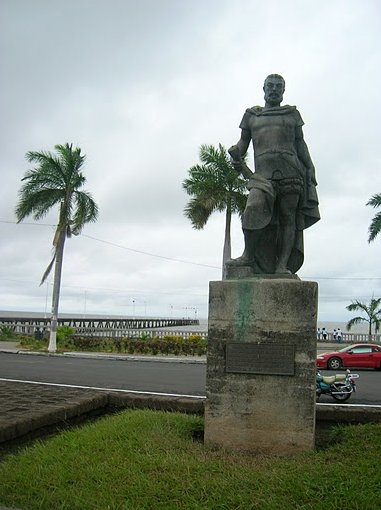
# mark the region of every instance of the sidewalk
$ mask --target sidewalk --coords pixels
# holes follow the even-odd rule
[[[32,433],[37,430],[41,431],[51,426],[64,423],[70,420],[103,408],[108,404],[108,394],[90,390],[33,384],[33,389],[30,384],[5,381],[0,381],[0,444]]]

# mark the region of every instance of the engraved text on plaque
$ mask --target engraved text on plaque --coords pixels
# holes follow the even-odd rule
[[[265,343],[256,344],[250,343],[226,343],[226,361],[225,372],[230,373],[264,374],[271,375],[294,375],[294,359],[295,349],[293,345],[284,345]]]

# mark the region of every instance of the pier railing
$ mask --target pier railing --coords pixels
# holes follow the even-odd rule
[[[381,334],[373,334],[371,335],[363,333],[357,333],[343,332],[342,335],[341,343],[373,343],[380,344],[381,342]],[[335,342],[341,344],[334,336],[332,332],[327,334],[327,338],[328,339],[324,340],[321,335],[318,341],[323,343],[326,342]]]
[[[150,333],[157,328],[180,328],[183,326],[198,326],[200,322],[196,319],[151,318],[84,318],[66,317],[64,318],[58,318],[58,326],[67,326],[73,328],[76,335],[92,335],[109,337],[122,336],[126,336],[132,334],[139,336]],[[22,318],[18,317],[0,317],[0,326],[6,326],[16,333],[27,334],[33,335],[37,331],[47,332],[50,328],[50,319],[45,317]]]

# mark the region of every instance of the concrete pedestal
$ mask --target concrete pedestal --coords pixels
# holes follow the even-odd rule
[[[315,424],[316,330],[318,289],[315,282],[305,282],[295,279],[263,278],[210,282],[207,373],[207,398],[205,410],[205,444],[231,449],[270,454],[287,455],[314,448]]]

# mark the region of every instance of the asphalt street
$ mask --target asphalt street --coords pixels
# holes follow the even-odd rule
[[[60,356],[46,356],[0,353],[0,378],[28,381],[71,385],[110,389],[119,389],[146,392],[201,396],[205,396],[206,365],[197,363],[164,362],[152,361],[133,361],[117,359],[95,359],[75,358]],[[352,370],[359,374],[358,384],[358,391],[352,395],[348,403],[355,404],[373,404],[381,405],[381,371],[364,370]],[[320,402],[335,403],[331,397],[322,396]],[[323,371],[324,374],[332,374],[335,372]]]
[[[51,356],[0,353],[0,378],[39,382],[56,383],[112,389],[120,389],[150,392],[158,392],[175,394],[204,395],[206,378],[205,365],[192,363],[141,361],[131,361],[116,359],[92,359]]]

